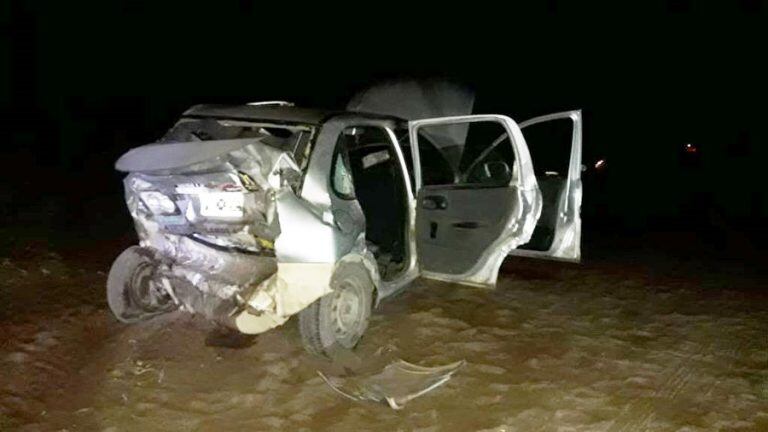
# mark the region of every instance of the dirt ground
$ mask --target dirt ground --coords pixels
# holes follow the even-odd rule
[[[408,291],[382,303],[374,314],[370,328],[345,369],[316,359],[302,352],[295,322],[254,338],[234,338],[193,317],[175,314],[130,327],[114,321],[105,306],[103,290],[109,260],[118,252],[109,248],[83,266],[83,259],[36,250],[0,260],[0,430],[41,431],[236,431],[244,430],[425,431],[768,431],[768,298],[762,281],[718,273],[718,269],[651,270],[647,266],[601,262],[581,266],[511,259],[504,265],[497,290],[486,290],[430,281],[417,281]],[[464,359],[468,363],[448,383],[395,411],[384,405],[348,401],[327,387],[316,371],[351,375],[382,356],[397,357],[421,365],[440,365]]]

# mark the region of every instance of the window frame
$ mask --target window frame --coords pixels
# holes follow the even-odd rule
[[[523,175],[523,168],[521,161],[520,146],[526,145],[518,126],[513,120],[506,116],[494,114],[475,115],[444,117],[419,120],[409,122],[409,133],[413,163],[415,189],[416,193],[424,187],[440,188],[444,189],[451,188],[471,188],[504,187],[506,186],[487,186],[480,184],[472,184],[464,182],[460,179],[452,184],[434,185],[424,185],[423,181],[421,160],[420,156],[418,136],[420,128],[428,126],[483,122],[494,122],[500,124],[506,132],[515,157],[514,166],[509,168],[517,171],[519,175],[513,176],[507,188],[513,185],[528,188],[527,176]]]
[[[332,193],[340,199],[348,201],[356,200],[356,194],[354,188],[354,180],[352,180],[352,194],[344,194],[337,189],[335,179],[337,167],[337,159],[340,155],[342,157],[342,161],[351,179],[352,177],[351,166],[349,162],[348,154],[346,151],[342,153],[341,144],[338,137],[331,161],[330,184]],[[340,138],[346,128],[340,132],[339,136]]]

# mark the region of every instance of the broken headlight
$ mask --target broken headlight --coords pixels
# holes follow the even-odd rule
[[[177,212],[177,208],[173,200],[167,196],[159,192],[153,191],[139,192],[140,199],[148,209],[154,214],[173,214]]]

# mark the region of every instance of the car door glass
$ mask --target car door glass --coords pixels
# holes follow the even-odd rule
[[[534,162],[534,168],[537,178],[544,176],[552,176],[567,177],[570,162],[571,150],[571,140],[573,125],[571,119],[565,118],[529,125],[522,130]]]
[[[478,121],[464,124],[466,133],[456,134],[457,130],[446,128],[453,125],[424,125],[418,129],[419,152],[422,171],[422,183],[426,186],[451,185],[474,185],[480,187],[500,187],[509,185],[513,179],[516,157],[510,140],[503,125],[495,121]]]
[[[347,199],[355,199],[354,186],[345,151],[337,151],[334,160],[332,178],[332,187],[335,193],[342,198]]]
[[[429,136],[420,132],[418,140],[419,144],[420,163],[422,175],[422,181],[424,185],[450,185],[455,183],[457,179],[455,175],[455,171],[452,167],[445,152],[439,148]]]

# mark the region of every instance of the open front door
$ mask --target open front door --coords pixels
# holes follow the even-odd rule
[[[529,242],[541,209],[541,200],[528,149],[520,129],[512,119],[497,115],[473,115],[419,120],[410,122],[409,127],[416,191],[416,209],[415,234],[417,253],[421,274],[426,277],[475,285],[494,285],[499,267],[510,250]]]
[[[580,211],[582,198],[581,166],[582,160],[582,120],[581,111],[576,110],[537,117],[520,123],[520,127],[525,137],[533,162],[538,185],[542,195],[542,208],[540,217],[530,241],[508,252],[513,255],[574,261],[580,261],[581,225]]]

